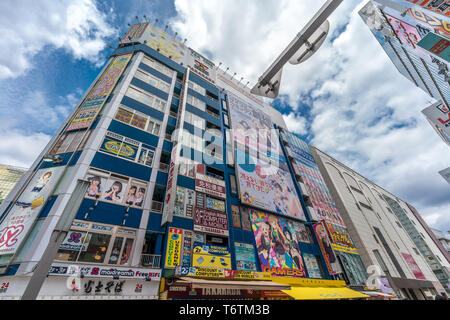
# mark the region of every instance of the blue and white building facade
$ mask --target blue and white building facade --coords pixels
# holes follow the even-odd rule
[[[280,113],[250,94],[248,89],[221,71],[210,61],[148,22],[133,25],[92,85],[43,151],[1,205],[0,265],[1,299],[20,299],[48,246],[60,230],[66,230],[37,299],[159,299],[161,279],[179,273],[181,265],[194,270],[205,268],[260,272],[265,271],[259,257],[255,237],[258,221],[250,217],[254,213],[260,217],[272,215],[286,223],[302,227],[309,241],[297,241],[296,250],[301,253],[303,278],[348,279],[340,274],[344,271],[330,273],[313,229],[314,217],[306,205],[283,144],[278,134],[271,143],[280,145],[278,159],[290,184],[290,192],[297,195],[297,216],[289,216],[262,203],[242,201],[242,189],[247,185],[235,162],[237,155],[236,139],[230,132],[232,121],[229,95],[260,108],[261,114],[272,120],[270,129],[286,127]],[[221,250],[222,259],[213,257],[216,250]],[[284,266],[272,266],[274,272],[281,272]],[[244,149],[244,154],[253,155],[252,150]],[[293,262],[283,261],[285,267]],[[204,265],[209,257],[211,265]]]

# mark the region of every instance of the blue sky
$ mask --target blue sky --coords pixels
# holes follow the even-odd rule
[[[0,129],[0,163],[22,166],[29,166],[102,68],[107,56],[112,52],[108,45],[115,47],[128,28],[127,23],[136,22],[135,16],[146,14],[150,22],[158,17],[160,27],[168,24],[171,32],[178,32],[180,39],[188,38],[187,44],[210,58],[217,64],[221,62],[240,78],[253,83],[325,1],[307,0],[298,1],[280,0],[229,1],[213,0],[150,0],[113,1],[101,0],[2,0],[0,4],[0,32],[6,39],[0,43]],[[284,115],[289,128],[314,145],[416,207],[430,225],[446,231],[450,229],[450,208],[449,185],[438,175],[438,171],[450,166],[450,152],[419,112],[433,100],[397,72],[357,13],[363,1],[357,0],[346,0],[331,18],[332,34],[316,55],[300,66],[288,66],[283,72],[280,97],[274,104]]]

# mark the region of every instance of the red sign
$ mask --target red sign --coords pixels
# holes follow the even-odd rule
[[[181,299],[202,299],[209,298],[207,299],[220,298],[237,298],[258,299],[260,295],[260,291],[255,290],[243,289],[219,288],[192,288],[192,284],[179,283],[175,283],[169,286],[165,285],[165,289],[168,293],[166,298],[172,299],[176,298]]]
[[[194,230],[203,232],[216,234],[221,235],[229,235],[228,226],[227,214],[222,212],[216,211],[200,208],[196,208],[195,211],[194,226]]]

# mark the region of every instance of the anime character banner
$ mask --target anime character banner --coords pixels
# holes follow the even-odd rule
[[[334,274],[342,272],[334,252],[332,246],[328,237],[327,230],[323,220],[320,222],[313,225],[313,227],[317,237],[319,245],[326,263],[328,270],[330,274]]]
[[[279,217],[254,210],[250,210],[250,218],[254,234],[258,257],[263,272],[270,272],[274,275],[280,275],[301,277],[305,277],[305,269],[298,242],[298,237],[295,230],[294,222]]]
[[[255,159],[249,155],[245,155],[250,160],[246,163],[238,163],[237,168],[240,194],[242,203],[290,217],[306,220],[299,198],[294,186],[290,173],[282,169]],[[242,156],[237,149],[237,155]]]
[[[37,171],[24,191],[20,196],[0,225],[0,255],[4,255],[13,254],[18,248],[32,227],[37,217],[51,194],[65,167],[54,167],[52,168],[42,169]]]
[[[286,163],[286,160],[280,147],[278,135],[274,128],[273,123],[269,115],[266,114],[264,106],[254,103],[250,103],[239,98],[230,92],[226,92],[230,111],[233,138],[236,143],[236,149],[245,150],[244,146],[248,146],[254,152],[258,152],[264,157],[276,162]]]

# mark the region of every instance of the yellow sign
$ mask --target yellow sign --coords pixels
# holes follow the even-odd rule
[[[166,253],[166,257],[165,266],[170,268],[171,267],[175,267],[180,265],[181,253],[181,248],[182,230],[180,229],[173,228],[169,228],[169,234]]]
[[[193,267],[210,268],[214,268],[231,269],[231,255],[227,247],[218,246],[212,245],[207,245],[196,243],[195,242],[193,252]]]

